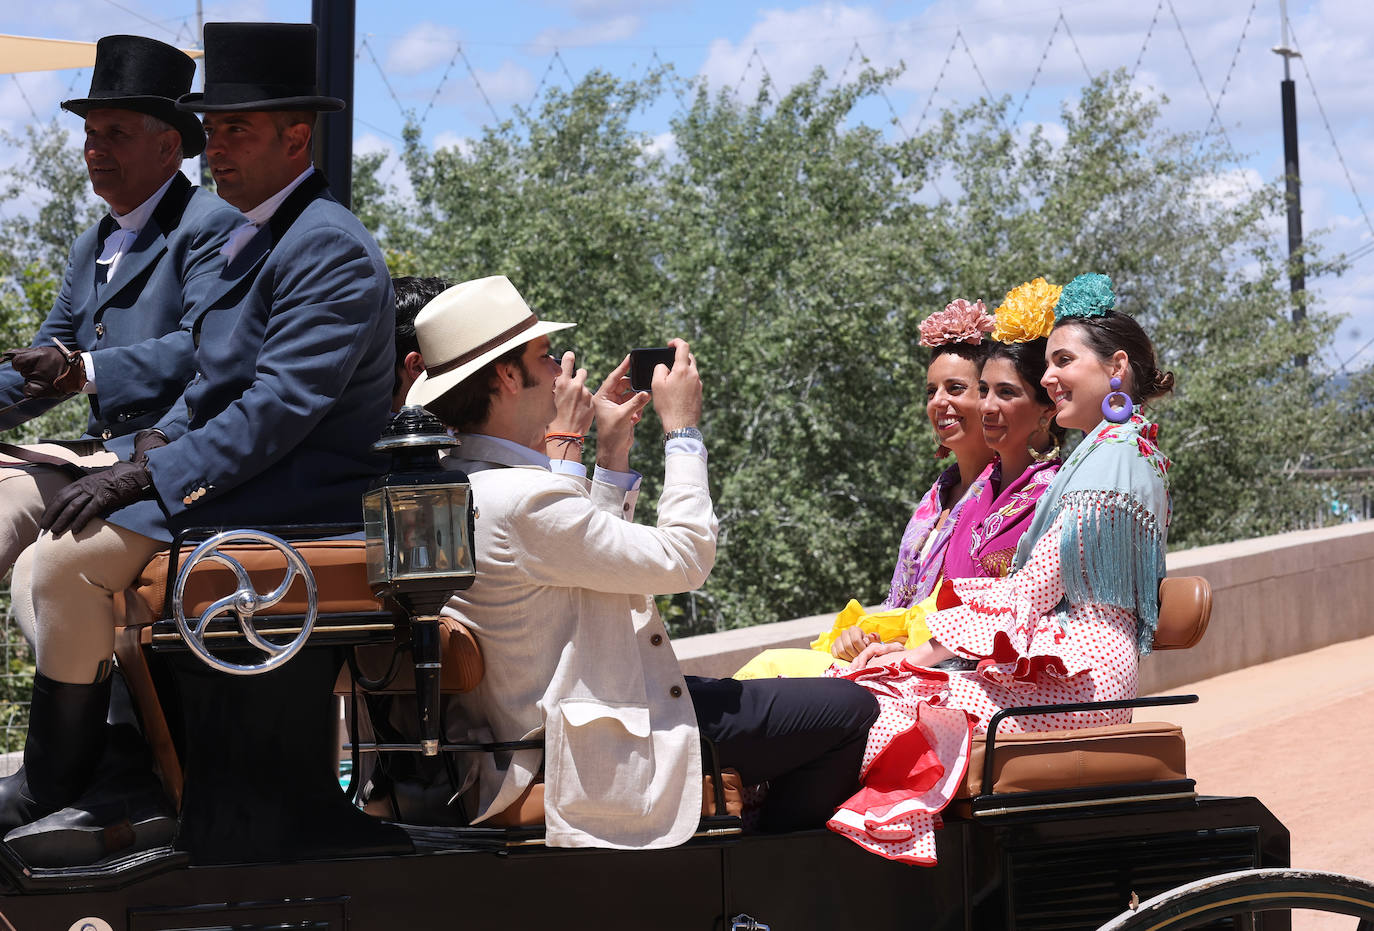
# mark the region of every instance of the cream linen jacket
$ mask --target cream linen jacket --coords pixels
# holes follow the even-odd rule
[[[524,464],[486,437],[465,434],[446,464],[468,472],[477,509],[474,544],[477,576],[472,587],[453,596],[443,610],[472,629],[483,651],[486,673],[478,689],[458,698],[474,737],[506,741],[544,736],[546,843],[551,846],[667,847],[690,838],[700,818],[701,757],[694,707],[652,596],[700,588],[714,563],[717,525],[708,490],[705,459],[691,454],[669,455],[655,528],[632,522],[637,493]],[[479,754],[480,821],[510,805],[536,777],[542,760],[538,750],[501,755]]]

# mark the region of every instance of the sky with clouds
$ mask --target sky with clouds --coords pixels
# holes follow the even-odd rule
[[[1224,130],[1243,167],[1227,183],[1246,185],[1278,178],[1283,169],[1279,92],[1283,63],[1270,49],[1280,42],[1279,0],[1140,0],[1132,4],[1081,0],[935,0],[915,2],[745,4],[680,0],[509,0],[500,4],[452,4],[428,0],[361,0],[357,5],[355,144],[359,151],[395,151],[406,109],[424,115],[424,138],[429,145],[458,145],[517,106],[527,106],[548,82],[564,86],[595,68],[628,77],[659,61],[672,64],[680,74],[750,93],[765,73],[784,87],[822,66],[832,75],[855,69],[863,56],[874,66],[905,66],[887,98],[859,115],[896,133],[913,131],[942,106],[972,101],[987,93],[1010,96],[1018,124],[1056,124],[1061,100],[1078,92],[1088,74],[1119,67],[1134,71],[1136,83],[1168,96],[1163,119],[1171,130]],[[1330,365],[1374,365],[1374,113],[1367,90],[1374,72],[1374,7],[1368,0],[1293,0],[1288,5],[1292,45],[1304,54],[1291,64],[1297,92],[1305,231],[1321,231],[1327,252],[1357,255],[1345,274],[1309,281],[1327,309],[1346,316]],[[114,32],[134,32],[188,46],[197,44],[195,0],[47,0],[41,3],[6,3],[0,14],[0,33],[89,40]],[[0,129],[13,131],[56,112],[59,99],[84,94],[90,72],[65,71],[0,77]],[[312,5],[304,0],[205,1],[204,19],[308,21]],[[644,114],[645,127],[665,144],[671,109]],[[0,146],[0,165],[15,157]],[[1009,285],[990,282],[990,295]]]

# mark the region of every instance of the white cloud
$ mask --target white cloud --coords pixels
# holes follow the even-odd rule
[[[860,44],[875,67],[886,67],[896,63],[890,36],[881,37],[901,24],[890,23],[872,8],[828,3],[791,10],[773,9],[764,11],[749,32],[737,42],[719,38],[711,43],[706,59],[698,73],[714,87],[738,87],[745,97],[752,96],[761,82],[765,68],[775,84],[785,89],[809,77],[816,67],[824,67],[831,75],[838,75],[851,55],[855,36],[869,36]]]
[[[391,42],[387,48],[384,67],[387,72],[403,75],[418,74],[445,63],[451,58],[459,40],[459,32],[452,27],[439,25],[429,22],[422,22],[409,30],[399,38]]]
[[[531,71],[509,59],[504,61],[495,69],[474,68],[476,80],[488,99],[498,112],[512,104],[527,105],[537,85]],[[492,118],[475,83],[464,74],[460,77],[455,75],[445,87],[439,98],[441,103],[464,105],[479,121],[486,122]]]
[[[469,137],[460,135],[451,131],[443,131],[436,136],[433,142],[433,149],[437,151],[443,149],[455,149],[459,154],[466,156],[472,153],[475,147],[474,141]]]
[[[1236,168],[1221,173],[1211,175],[1201,181],[1194,189],[1193,196],[1206,203],[1213,203],[1222,208],[1236,206],[1261,187],[1264,182],[1258,171],[1252,168]]]
[[[676,153],[677,147],[675,134],[671,132],[663,132],[650,138],[644,148],[645,153],[652,156],[662,156],[670,158]]]
[[[62,112],[59,107],[60,101],[74,95],[84,96],[89,86],[89,81],[82,82],[72,94],[68,94],[68,85],[61,77],[75,72],[33,72],[15,75],[0,76],[0,128],[13,133],[34,122],[34,115],[41,122],[46,122]],[[75,125],[80,123],[78,116],[65,114]]]
[[[624,14],[607,19],[572,27],[545,29],[530,44],[536,47],[561,47],[565,48],[591,46],[624,40],[632,37],[640,30],[642,23],[640,16],[632,14]]]
[[[396,144],[373,133],[367,133],[354,138],[354,151],[356,155],[384,154],[384,158],[377,172],[377,177],[385,187],[391,188],[402,202],[413,202],[414,198],[413,186],[401,160]]]

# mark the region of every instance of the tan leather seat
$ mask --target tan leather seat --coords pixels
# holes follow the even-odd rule
[[[364,540],[295,541],[292,545],[311,567],[316,579],[320,614],[341,614],[385,611],[384,607],[372,594],[367,581]],[[192,570],[183,594],[184,611],[187,617],[198,616],[212,603],[239,588],[236,576],[228,567],[206,560]],[[236,560],[247,570],[259,593],[271,592],[285,575],[285,558],[277,548],[261,544],[234,544],[221,550]],[[162,552],[149,562],[133,587],[133,592],[154,619],[162,617],[169,586],[176,580],[169,578],[170,552]],[[261,611],[264,616],[300,615],[306,611],[304,584],[295,584],[280,602]],[[187,545],[180,551],[178,566],[188,557],[194,548]]]
[[[1186,744],[1180,726],[1161,722],[1134,722],[1122,725],[1060,731],[1000,734],[995,742],[992,792],[1001,794],[1186,780]],[[1198,576],[1163,579],[1160,589],[1159,621],[1154,640],[1154,650],[1187,649],[1200,641],[1207,628],[1211,612],[1211,590],[1206,580]],[[957,797],[964,800],[990,791],[983,784],[987,736],[978,734],[973,742],[968,773]]]

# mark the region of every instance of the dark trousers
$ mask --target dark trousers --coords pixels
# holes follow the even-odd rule
[[[738,769],[744,784],[770,783],[760,822],[762,830],[776,832],[821,826],[859,786],[859,772],[869,728],[880,712],[875,698],[866,690],[846,680],[813,678],[745,680],[686,677],[702,736],[714,742],[721,767]]]

